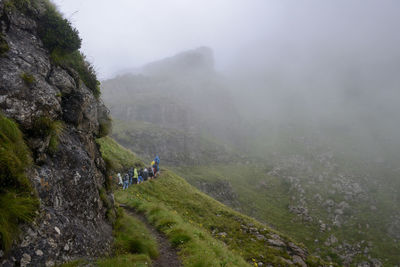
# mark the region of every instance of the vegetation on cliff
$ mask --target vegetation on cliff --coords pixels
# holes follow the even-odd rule
[[[141,160],[133,153],[120,145],[111,138],[109,137],[104,137],[96,140],[99,145],[100,145],[100,149],[102,156],[105,161],[107,165],[108,170],[114,172],[120,172],[128,169],[133,166],[141,167],[144,166]]]
[[[38,201],[30,182],[26,175],[26,171],[30,166],[32,161],[29,149],[25,143],[23,136],[16,123],[0,114],[0,215],[0,249],[9,250],[13,242],[17,237],[19,233],[18,225],[23,222],[29,222],[33,220],[35,212],[38,207]]]
[[[67,69],[72,69],[78,73],[79,77],[84,83],[93,93],[96,97],[100,97],[100,83],[97,78],[95,68],[87,60],[84,54],[79,51],[81,47],[81,39],[78,30],[73,27],[69,21],[62,16],[54,5],[48,0],[6,0],[5,5],[8,10],[18,10],[34,18],[38,21],[38,34],[43,43],[44,47],[48,50],[51,55],[53,63]],[[8,50],[8,46],[5,40],[0,35],[0,55]],[[36,11],[38,6],[45,6],[45,11],[41,13]]]

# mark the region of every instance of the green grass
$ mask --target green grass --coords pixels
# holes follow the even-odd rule
[[[101,259],[97,262],[98,266],[104,267],[109,266],[150,266],[151,262],[151,259],[157,258],[159,253],[156,241],[147,228],[141,221],[127,214],[119,207],[118,213],[119,215],[114,225],[114,229],[113,233],[114,237],[114,243],[113,245],[114,255],[109,258]]]
[[[79,32],[75,29],[67,19],[63,18],[61,14],[57,10],[54,5],[50,5],[47,1],[47,6],[46,10],[39,18],[38,29],[38,33],[45,47],[51,52],[52,52],[56,49],[63,52],[70,53],[80,49],[81,45],[81,40],[79,36]]]
[[[18,237],[19,231],[19,224],[23,222],[32,222],[39,203],[29,180],[26,175],[26,170],[30,167],[32,162],[30,152],[16,123],[0,114],[0,215],[0,248],[7,251],[11,248],[12,242]]]
[[[100,83],[97,79],[96,72],[94,66],[86,59],[85,55],[78,50],[71,52],[67,52],[58,49],[54,49],[51,53],[51,58],[53,63],[67,69],[70,68],[74,69],[79,75],[79,77],[83,82],[93,93],[96,98],[99,98],[101,93],[100,90]]]
[[[371,257],[388,259],[384,263],[389,265],[399,261],[399,254],[400,248],[399,244],[388,238],[384,238],[387,234],[388,216],[393,210],[389,202],[393,200],[381,199],[385,192],[377,192],[375,198],[378,210],[373,213],[377,216],[371,216],[370,203],[366,201],[352,203],[351,213],[347,219],[347,223],[340,228],[334,227],[330,232],[321,232],[317,220],[310,222],[304,222],[300,217],[288,211],[288,206],[291,202],[290,197],[294,194],[283,178],[266,175],[271,169],[262,164],[234,165],[235,164],[176,167],[172,169],[194,186],[199,186],[199,182],[213,183],[217,181],[229,181],[236,195],[239,203],[238,207],[241,212],[267,223],[287,235],[303,243],[313,252],[319,250],[318,254],[323,257],[331,255],[331,248],[324,246],[324,240],[333,234],[340,240],[353,244],[363,240],[370,241],[374,244],[370,251]],[[306,188],[307,205],[312,216],[320,218],[325,222],[329,221],[326,209],[312,201],[315,194],[320,193],[325,200],[329,198],[333,199],[338,203],[344,199],[339,195],[329,195],[328,180]],[[359,225],[365,226],[359,231]],[[368,223],[369,229],[364,228]],[[380,190],[387,190],[386,186]],[[321,241],[316,244],[315,239]],[[339,264],[341,259],[337,259]]]
[[[267,262],[277,265],[284,264],[283,259],[291,257],[286,252],[269,246],[263,241],[258,240],[250,234],[241,230],[241,225],[251,225],[257,228],[259,232],[268,238],[277,232],[251,218],[234,211],[215,200],[200,192],[181,178],[169,171],[163,170],[161,177],[140,185],[131,187],[127,190],[116,192],[115,196],[117,201],[131,206],[144,213],[151,223],[167,235],[170,241],[180,249],[180,256],[186,266],[243,266],[252,264],[253,260]],[[293,240],[283,236],[284,240],[288,242]]]
[[[0,56],[2,56],[7,52],[8,52],[10,48],[9,47],[9,46],[2,33],[0,31]]]
[[[110,116],[108,115],[101,118],[99,118],[99,132],[98,137],[101,138],[101,137],[105,137],[111,133],[112,127],[112,120]]]
[[[96,140],[100,146],[100,150],[102,154],[103,159],[105,160],[107,164],[109,169],[113,172],[119,172],[128,169],[133,166],[140,167],[144,166],[141,160],[133,153],[129,150],[125,149],[111,138],[109,137],[104,137]]]
[[[55,121],[50,118],[46,116],[41,116],[34,121],[33,127],[30,132],[33,136],[38,137],[44,138],[50,136],[50,137],[48,148],[48,152],[51,154],[58,152],[59,140],[65,127],[64,123],[61,121],[55,120],[57,121]]]
[[[5,8],[10,12],[20,11],[34,18],[38,23],[38,34],[43,43],[44,47],[48,50],[51,55],[52,63],[61,66],[67,70],[71,68],[75,70],[79,75],[79,77],[84,83],[93,93],[96,98],[100,98],[100,83],[97,78],[95,68],[89,63],[84,54],[79,51],[81,44],[81,39],[78,30],[74,28],[68,20],[64,18],[51,1],[47,0],[9,0],[5,2]],[[0,56],[4,53],[8,51],[9,48],[3,37],[0,36]],[[38,16],[36,10],[39,5],[45,7],[45,11]],[[79,79],[76,80],[79,84]]]
[[[35,77],[31,74],[24,72],[20,75],[22,80],[24,81],[25,85],[30,86],[34,84],[36,80],[35,81]]]
[[[146,267],[150,266],[151,260],[147,255],[140,254],[138,255],[127,254],[125,255],[117,256],[112,258],[104,259],[97,262],[98,267],[116,267],[114,266],[123,267]]]

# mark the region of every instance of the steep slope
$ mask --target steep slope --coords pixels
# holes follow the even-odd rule
[[[221,144],[209,136],[209,135],[166,127],[151,123],[138,121],[134,122],[115,120],[113,126],[113,138],[126,147],[137,153],[142,158],[151,161],[156,154],[163,158],[166,164],[171,166],[188,165],[210,164],[214,162],[236,162],[247,160],[236,151],[225,145]]]
[[[97,80],[92,69],[77,50],[80,46],[80,39],[77,33],[49,2],[44,0],[30,1],[0,1],[0,17],[2,50],[0,56],[0,112],[15,121],[24,134],[24,139],[33,155],[33,167],[25,166],[26,173],[41,203],[33,223],[21,225],[22,231],[20,238],[14,241],[11,250],[0,249],[0,265],[5,266],[21,265],[50,266],[76,258],[86,257],[91,258],[108,252],[112,242],[111,225],[106,218],[106,208],[99,194],[104,185],[106,168],[94,138],[105,134],[109,122],[107,110],[98,98]]]

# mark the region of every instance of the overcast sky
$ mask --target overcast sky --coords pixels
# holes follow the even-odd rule
[[[59,8],[79,31],[83,41],[82,49],[95,66],[101,78],[111,77],[116,72],[134,67],[175,54],[181,51],[207,45],[213,49],[216,58],[217,68],[223,69],[233,63],[237,63],[248,53],[253,56],[259,53],[269,53],[278,47],[290,47],[289,51],[297,51],[298,56],[306,57],[318,50],[328,47],[339,50],[350,47],[355,51],[359,48],[363,51],[373,49],[372,54],[382,56],[390,54],[381,52],[397,50],[400,44],[399,26],[400,0],[333,0],[329,1],[311,0],[168,0],[54,0]]]

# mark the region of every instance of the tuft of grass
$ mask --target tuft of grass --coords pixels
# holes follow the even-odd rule
[[[9,189],[30,188],[30,183],[26,176],[25,171],[32,163],[30,152],[24,141],[21,131],[19,129],[17,124],[13,121],[0,114],[0,186],[0,193],[4,193]]]
[[[102,156],[106,163],[107,167],[110,172],[116,172],[125,170],[133,166],[138,167],[144,167],[144,165],[140,159],[136,155],[130,151],[124,148],[116,142],[110,137],[104,137],[96,140],[96,142],[100,145],[100,149]]]
[[[0,249],[7,251],[11,248],[12,243],[18,236],[20,223],[32,221],[39,204],[34,192],[32,185],[26,175],[26,171],[31,165],[32,161],[29,149],[25,143],[23,136],[16,123],[0,114],[0,215]]]
[[[117,216],[114,207],[112,203],[108,197],[105,189],[104,188],[100,188],[102,189],[99,189],[99,194],[100,198],[106,209],[106,217],[111,224],[115,223]]]
[[[0,195],[0,233],[1,245],[3,249],[8,250],[10,249],[13,241],[19,234],[19,229],[18,224],[25,222],[30,222],[34,219],[37,208],[39,203],[37,199],[29,195],[25,194],[18,194],[11,191]]]
[[[2,33],[0,31],[0,57],[4,55],[5,53],[9,51],[9,49],[10,49],[8,44]]]
[[[30,86],[34,84],[36,80],[35,81],[35,77],[31,74],[24,72],[20,74],[20,76],[23,81],[24,81],[25,85]]]
[[[50,154],[54,154],[58,151],[59,141],[65,127],[64,123],[61,121],[55,121],[50,118],[46,116],[40,116],[42,117],[37,118],[34,123],[31,132],[33,136],[45,138],[45,137],[50,136],[48,151]]]

